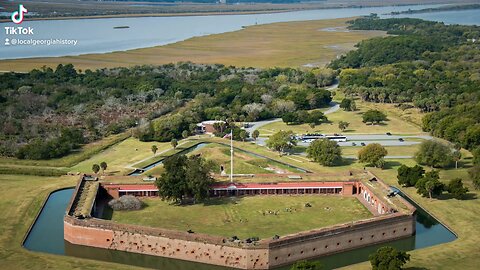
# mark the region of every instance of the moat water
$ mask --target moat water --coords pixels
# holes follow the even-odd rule
[[[171,270],[182,269],[186,270],[229,269],[229,268],[198,263],[126,252],[74,245],[63,240],[63,217],[74,189],[70,188],[53,192],[47,200],[25,241],[23,244],[26,249],[33,251],[84,258],[164,270]],[[382,246],[389,245],[405,251],[423,248],[453,241],[457,238],[450,230],[408,198],[405,198],[417,208],[416,235],[405,239],[390,242],[357,249],[315,259],[321,263],[325,269],[332,269],[369,260],[367,256]],[[289,265],[278,269],[289,269]]]

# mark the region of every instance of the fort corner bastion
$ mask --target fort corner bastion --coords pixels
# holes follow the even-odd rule
[[[72,244],[151,255],[242,269],[271,269],[279,266],[291,264],[299,260],[313,258],[407,237],[415,234],[415,208],[400,196],[396,196],[383,181],[370,172],[364,172],[359,176],[355,175],[346,181],[321,181],[257,184],[242,184],[225,183],[212,186],[211,196],[299,196],[306,194],[318,194],[318,196],[354,196],[373,214],[372,218],[305,231],[269,239],[261,239],[257,241],[244,241],[227,239],[219,236],[170,230],[161,228],[123,224],[99,218],[98,207],[107,197],[112,198],[127,194],[138,196],[158,196],[158,191],[153,184],[115,183],[86,175],[80,177],[64,216],[64,239]]]

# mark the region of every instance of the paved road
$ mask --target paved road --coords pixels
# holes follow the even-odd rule
[[[355,143],[355,146],[361,146],[361,143],[364,143],[366,145],[373,143],[377,143],[384,146],[406,146],[420,144],[420,141],[407,141],[391,140],[375,139],[378,135],[372,134],[374,135],[361,135],[364,140],[350,140],[348,136],[349,141],[345,142],[338,142],[338,145],[346,147],[350,147],[354,146],[353,143]],[[267,138],[263,137],[257,138],[257,144],[260,145],[265,146]],[[308,147],[311,143],[303,142],[298,142],[297,145],[302,146]],[[409,136],[409,138],[423,138],[423,135],[417,137],[415,136]],[[401,138],[407,138],[406,136]]]

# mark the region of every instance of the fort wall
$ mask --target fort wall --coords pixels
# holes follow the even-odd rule
[[[91,194],[96,194],[99,185],[82,185],[82,181],[92,181],[83,177],[79,182],[64,217],[64,239],[72,244],[137,253],[209,264],[241,269],[269,269],[279,266],[291,264],[299,260],[313,258],[354,249],[361,247],[408,237],[415,234],[415,208],[400,197],[395,196],[391,198],[384,192],[389,188],[372,174],[372,178],[367,182],[344,182],[342,195],[355,196],[376,216],[372,218],[283,236],[277,239],[265,239],[249,243],[245,241],[232,241],[219,236],[171,230],[136,225],[124,224],[77,214],[77,210],[89,207],[88,200],[92,200]]]
[[[386,217],[378,217],[367,220],[289,235],[276,240],[263,240],[255,244],[248,245],[231,242],[225,242],[223,238],[202,234],[173,231],[157,228],[120,224],[95,218],[80,220],[70,216],[66,216],[64,222],[65,240],[73,244],[97,247],[191,261],[243,269],[267,269],[282,265],[290,264],[298,260],[312,258],[353,249],[369,245],[393,240],[410,236],[414,234],[415,220],[413,215],[396,214]]]

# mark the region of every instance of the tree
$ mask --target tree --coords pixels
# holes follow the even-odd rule
[[[422,166],[416,165],[412,167],[409,167],[405,165],[401,165],[397,170],[398,174],[397,176],[398,182],[401,185],[407,187],[415,186],[416,182],[421,178],[425,172],[425,171]]]
[[[184,139],[188,138],[189,134],[188,130],[184,130],[183,132],[182,130],[182,138]]]
[[[194,198],[195,202],[197,201],[201,201],[209,197],[209,192],[210,188],[214,181],[210,174],[213,164],[208,162],[199,155],[193,155],[187,159],[186,166],[186,173],[187,189],[186,193],[190,196]]]
[[[100,166],[97,164],[93,164],[92,166],[92,170],[96,175],[100,170]]]
[[[242,129],[239,133],[239,135],[242,141],[245,141],[248,136],[248,132],[247,131]]]
[[[307,150],[308,157],[312,159],[322,165],[327,166],[332,166],[337,165],[342,161],[341,153],[341,149],[337,143],[337,142],[326,139],[317,139],[310,144]]]
[[[468,192],[468,188],[464,187],[462,180],[463,179],[457,178],[450,180],[446,188],[446,189],[449,193],[453,195],[454,198],[459,199],[459,200],[464,198],[465,194]]]
[[[208,197],[209,189],[214,180],[210,175],[212,165],[206,161],[200,155],[194,155],[187,158],[185,155],[175,155],[168,158],[164,161],[164,168],[166,170],[162,173],[161,177],[157,179],[156,184],[159,190],[159,195],[166,200],[172,200],[178,203],[185,199],[194,199],[194,202],[200,201]]]
[[[439,167],[444,168],[450,166],[453,160],[452,153],[449,147],[442,143],[433,140],[429,140],[422,143],[419,150],[415,155],[415,159],[419,164],[426,165],[433,167]]]
[[[291,131],[280,131],[270,136],[266,143],[267,147],[273,149],[281,154],[282,154],[287,150],[291,149],[292,147],[296,145],[296,141],[295,141],[293,132]]]
[[[439,195],[443,192],[444,188],[444,184],[439,181],[439,176],[438,171],[430,171],[425,174],[421,179],[419,179],[415,185],[416,189],[417,189],[417,193],[425,197],[433,198],[435,196]]]
[[[380,168],[382,168],[384,164],[384,158],[388,153],[386,149],[381,145],[377,143],[371,143],[373,144],[369,144],[361,149],[358,153],[358,157],[359,161]]]
[[[346,111],[355,111],[356,109],[356,105],[354,99],[344,98],[341,102],[339,106]]]
[[[363,114],[362,117],[364,123],[369,123],[373,124],[376,123],[378,124],[382,122],[387,120],[387,119],[386,115],[382,112],[378,110],[369,110]]]
[[[108,166],[106,162],[104,161],[100,163],[100,166],[102,170],[102,174],[104,174],[106,169],[107,169]]]
[[[316,110],[311,112],[306,112],[306,116],[305,114],[306,119],[302,122],[306,123],[310,123],[313,124],[318,125],[329,120],[327,118],[324,114],[324,113],[318,110]],[[299,118],[302,118],[302,115],[300,115]]]
[[[318,262],[312,262],[304,260],[302,260],[294,263],[290,269],[291,270],[320,270],[322,267],[320,263]]]
[[[350,123],[345,121],[340,121],[338,124],[339,129],[343,131],[342,132],[346,130],[348,127]]]
[[[170,140],[172,141],[170,142],[173,148],[176,149],[177,145],[178,147],[178,143],[177,139],[173,138],[175,139]]]
[[[254,130],[252,133],[252,138],[256,141],[259,136],[259,134],[260,134],[258,130]]]
[[[471,177],[473,184],[474,188],[478,190],[480,189],[480,165],[474,165],[468,172],[470,177]]]
[[[151,148],[152,153],[153,151],[154,157],[157,151],[158,151],[158,147],[156,145],[152,145]]]
[[[372,270],[395,270],[402,269],[403,265],[407,263],[410,259],[410,255],[405,252],[396,250],[396,249],[390,246],[385,246],[380,248],[374,253],[369,256],[369,259],[372,266]]]

